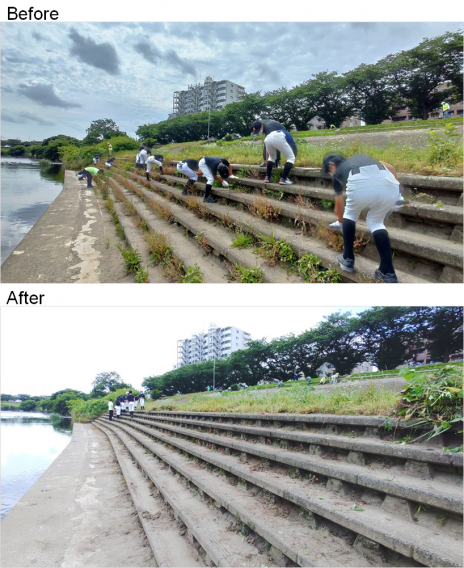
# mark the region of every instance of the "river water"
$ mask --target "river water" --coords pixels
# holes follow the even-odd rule
[[[70,442],[72,433],[70,419],[63,419],[51,420],[50,415],[37,412],[2,411],[1,416],[1,520],[7,514]]]
[[[50,204],[63,189],[64,170],[59,166],[41,167],[38,160],[33,160],[25,158],[1,157],[1,263],[3,263],[47,209]]]

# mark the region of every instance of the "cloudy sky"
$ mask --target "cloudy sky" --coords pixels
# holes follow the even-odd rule
[[[172,109],[172,98],[174,90],[181,90],[210,74],[217,80],[227,79],[244,86],[247,92],[266,91],[284,86],[289,88],[324,70],[346,72],[362,63],[373,63],[388,54],[413,47],[425,37],[431,37],[459,29],[458,23],[422,23],[108,23],[1,23],[2,137],[39,140],[62,133],[82,139],[91,121],[102,118],[112,118],[127,134],[134,135],[138,125],[165,120]]]
[[[48,395],[64,388],[72,388],[88,392],[97,374],[106,371],[117,371],[126,382],[138,388],[145,377],[164,373],[172,369],[177,357],[177,340],[187,338],[196,333],[207,330],[212,321],[222,328],[231,325],[250,332],[252,339],[271,339],[291,333],[298,334],[313,327],[327,315],[338,311],[358,313],[367,307],[301,307],[295,308],[270,306],[257,308],[227,307],[205,308],[186,307],[144,308],[40,308],[35,310],[4,308],[1,313],[1,391],[8,394]]]

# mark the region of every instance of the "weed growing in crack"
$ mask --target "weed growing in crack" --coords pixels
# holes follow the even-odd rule
[[[288,262],[292,267],[298,258],[291,246],[284,237],[278,240],[276,240],[272,234],[270,237],[262,236],[259,237],[261,242],[259,248],[254,252],[265,259],[271,267],[281,262]]]
[[[182,277],[181,282],[184,283],[202,283],[204,280],[204,276],[199,266],[195,263],[194,265],[189,267],[186,271],[185,275]]]
[[[237,263],[232,266],[226,263],[225,263],[227,267],[232,278],[238,282],[243,283],[262,283],[264,278],[263,272],[260,267],[256,267],[246,268]]]
[[[306,282],[313,283],[319,282],[320,283],[336,283],[343,282],[342,276],[336,270],[328,270],[320,265],[320,260],[316,255],[310,254],[304,254],[296,264],[296,269],[298,273]]]
[[[195,239],[198,243],[208,255],[213,250],[212,248],[208,243],[206,237],[204,237],[204,233],[200,231],[195,237]]]
[[[166,256],[171,256],[173,250],[168,241],[167,237],[162,234],[151,231],[145,234],[145,240],[147,243],[149,252],[154,265],[156,266],[162,262]]]
[[[117,244],[115,246],[119,249],[121,253],[124,260],[127,273],[136,273],[141,267],[141,255],[139,251],[130,247],[123,248],[121,245]]]
[[[259,218],[269,220],[267,221],[277,220],[280,218],[281,212],[281,208],[272,204],[271,202],[263,198],[256,198],[253,202],[248,208],[251,214]]]
[[[255,243],[255,239],[253,235],[241,233],[238,236],[230,245],[234,248],[240,249],[252,247]]]
[[[138,283],[147,283],[148,281],[148,276],[149,276],[147,268],[140,267],[135,273],[135,281]]]

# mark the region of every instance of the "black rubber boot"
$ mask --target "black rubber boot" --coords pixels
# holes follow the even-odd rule
[[[162,165],[161,167],[160,165],[160,173],[163,174],[164,174],[163,169]]]
[[[274,163],[273,162],[269,160],[267,164],[267,168],[266,175],[270,180]]]
[[[146,177],[147,181],[150,181],[150,177],[148,172],[146,172]]]

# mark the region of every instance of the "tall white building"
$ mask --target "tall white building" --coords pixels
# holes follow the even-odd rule
[[[188,339],[178,340],[177,345],[177,363],[175,369],[187,365],[214,359],[220,359],[228,357],[232,352],[246,348],[251,338],[249,333],[232,326],[221,328],[212,322],[209,327],[207,332],[198,333]]]
[[[211,76],[207,76],[203,84],[199,83],[197,84],[189,85],[187,90],[180,91],[176,91],[173,96],[173,113],[169,114],[169,119],[181,115],[200,112],[208,110],[218,110],[231,103],[235,102],[239,102],[245,93],[245,88],[228,80],[214,81]]]

